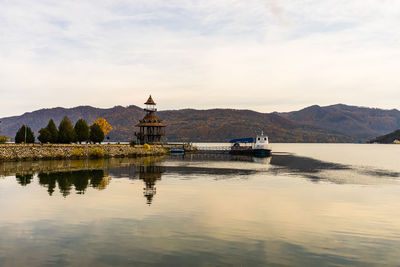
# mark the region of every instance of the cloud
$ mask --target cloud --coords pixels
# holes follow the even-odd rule
[[[400,82],[397,73],[400,63],[398,20],[399,3],[395,1],[360,0],[350,1],[335,0],[317,1],[254,0],[245,2],[232,0],[212,1],[61,1],[55,2],[42,0],[36,1],[17,0],[12,2],[0,0],[0,96],[3,102],[0,108],[0,117],[16,114],[42,107],[88,105],[104,107],[134,104],[140,105],[150,92],[154,95],[161,109],[190,107],[201,108],[217,107],[254,108],[260,111],[287,110],[304,107],[309,104],[328,104],[340,102],[351,104],[392,108],[400,107],[393,99]]]

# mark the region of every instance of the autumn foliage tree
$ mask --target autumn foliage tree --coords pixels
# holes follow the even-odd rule
[[[96,119],[93,123],[93,125],[95,124],[99,125],[104,134],[105,137],[109,132],[113,130],[112,126],[107,122],[105,118],[100,118]]]

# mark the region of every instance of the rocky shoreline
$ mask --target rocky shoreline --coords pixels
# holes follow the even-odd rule
[[[153,145],[149,147],[145,147],[140,145],[135,146],[131,146],[128,144],[0,144],[0,161],[38,160],[49,159],[68,159],[91,158],[131,157],[163,155],[170,153],[168,149],[159,145]]]

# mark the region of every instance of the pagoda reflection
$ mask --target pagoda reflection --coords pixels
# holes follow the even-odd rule
[[[143,189],[143,193],[145,197],[147,200],[147,204],[150,205],[152,204],[153,198],[156,193],[156,186],[155,188],[156,181],[161,180],[162,174],[164,171],[162,166],[152,165],[141,165],[143,166],[139,166],[139,179],[143,180],[145,184],[145,186]]]
[[[134,180],[142,180],[145,186],[143,189],[143,194],[146,199],[146,204],[151,205],[156,194],[156,182],[161,180],[162,174],[166,171],[166,167],[161,165],[165,157],[163,156],[157,156],[155,157],[140,157],[131,159],[130,164],[125,165],[107,169],[108,174],[114,178],[128,178]]]

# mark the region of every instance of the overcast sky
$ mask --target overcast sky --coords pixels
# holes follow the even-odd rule
[[[264,112],[296,110],[313,104],[326,105],[338,103],[391,109],[400,107],[400,0],[257,0],[237,1],[221,0],[143,1],[95,0],[60,1],[44,0],[0,0],[0,117],[20,114],[42,108],[88,105],[99,107],[142,105],[151,92],[160,109],[179,109],[189,107],[205,109],[215,107],[246,108]]]

